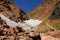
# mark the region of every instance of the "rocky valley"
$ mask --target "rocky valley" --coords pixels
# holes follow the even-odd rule
[[[0,40],[60,40],[60,0],[44,0],[42,4],[37,7],[36,9],[32,10],[32,12],[31,12],[28,14],[27,14],[20,8],[14,4],[13,0],[0,0]]]

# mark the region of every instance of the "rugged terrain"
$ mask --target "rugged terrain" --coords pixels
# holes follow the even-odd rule
[[[0,14],[2,14],[12,20],[16,22],[19,21],[21,21],[29,19],[25,13],[21,8],[19,8],[14,4],[13,4],[12,0],[0,0]]]
[[[44,0],[42,4],[37,7],[36,9],[32,10],[33,11],[28,14],[30,18],[39,19],[40,20],[44,20],[48,19],[51,15],[56,5],[56,3],[60,0]]]
[[[29,17],[34,19],[38,19],[44,21],[39,25],[39,27],[37,28],[37,30],[39,33],[46,33],[49,34],[49,35],[46,35],[46,34],[45,35],[43,35],[42,40],[49,40],[50,37],[50,40],[60,40],[60,39],[56,39],[56,36],[57,38],[60,38],[59,36],[60,36],[60,34],[59,33],[60,31],[59,30],[60,30],[60,0],[44,0],[44,2],[36,8],[36,9],[32,10],[32,12],[29,13],[28,15],[29,15]],[[55,37],[52,39],[50,36]],[[50,35],[50,36],[49,36]],[[55,38],[55,39],[54,39]]]
[[[39,25],[38,29],[40,30],[38,31],[42,30],[46,30],[50,29],[48,30],[53,29],[60,29],[60,1],[58,0],[44,0],[44,2],[31,12],[28,14],[30,18],[42,20],[43,22]]]
[[[0,0],[0,40],[60,40],[60,1],[58,0],[44,0],[44,2],[31,12],[28,14],[27,14],[20,8],[16,6],[13,2],[13,0]],[[38,27],[36,31],[28,31],[27,29],[27,31],[22,28],[18,26],[12,27],[14,26],[11,27],[6,24],[6,21],[2,20],[1,15],[1,14],[8,18],[7,20],[9,20],[9,19],[17,23],[20,22],[24,22],[22,21],[27,20],[31,18],[32,19],[37,19],[42,21],[42,22]],[[28,16],[27,17],[27,15],[28,15]],[[11,23],[11,22],[10,21],[10,23]]]
[[[17,22],[23,22],[24,20],[28,20],[29,19],[28,16],[26,14],[21,8],[18,7],[13,3],[13,0],[0,0],[0,40],[40,40],[40,35],[37,32],[33,31],[33,32],[29,32],[29,31],[27,31],[20,27],[18,26],[13,27],[13,26],[9,26],[11,24],[11,25],[14,25],[13,22],[16,24]],[[8,20],[10,21],[8,22]],[[11,21],[11,20],[13,20]],[[9,23],[11,23],[9,24]],[[3,19],[4,19],[4,20]],[[7,21],[6,21],[7,20]]]

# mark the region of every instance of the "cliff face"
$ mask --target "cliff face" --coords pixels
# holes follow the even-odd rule
[[[39,6],[31,12],[28,14],[30,18],[39,19],[40,20],[44,20],[48,19],[51,15],[54,9],[56,4],[59,0],[44,0],[44,2]]]
[[[13,0],[0,0],[0,14],[2,14],[12,20],[18,22],[16,21],[21,21],[29,19],[25,13],[22,9],[17,7],[13,2]]]

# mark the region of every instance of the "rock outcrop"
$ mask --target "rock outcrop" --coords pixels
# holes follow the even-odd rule
[[[14,28],[10,27],[3,27],[1,24],[0,27],[1,25],[0,30],[0,40],[40,40],[41,39],[39,34],[36,32],[28,32],[24,30],[20,27],[12,27]]]
[[[12,20],[16,22],[20,21],[27,20],[29,19],[25,12],[20,8],[17,7],[13,2],[13,0],[0,0],[0,14],[2,14]]]

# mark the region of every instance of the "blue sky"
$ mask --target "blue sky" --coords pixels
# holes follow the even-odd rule
[[[29,13],[31,11],[43,2],[43,0],[14,0],[14,2],[17,6],[21,8],[27,13]]]

